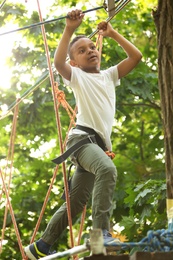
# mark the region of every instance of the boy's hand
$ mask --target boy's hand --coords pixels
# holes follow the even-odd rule
[[[72,29],[74,30],[79,27],[79,26],[81,23],[83,19],[84,15],[81,10],[75,9],[77,10],[74,10],[70,12],[68,12],[67,16],[69,17],[66,20],[66,25],[67,27]]]
[[[111,36],[112,31],[114,31],[114,30],[110,23],[105,22],[107,21],[103,21],[99,23],[97,27],[97,28],[99,32],[98,33],[103,36],[109,36],[107,37]]]

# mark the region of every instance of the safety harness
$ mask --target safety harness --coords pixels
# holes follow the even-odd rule
[[[107,149],[107,148],[102,139],[97,132],[93,129],[79,125],[75,125],[77,126],[74,128],[84,131],[89,134],[87,137],[81,140],[74,145],[72,146],[63,153],[63,154],[56,158],[52,160],[54,163],[59,164],[66,160],[72,153],[74,153],[84,145],[90,143],[96,143],[112,160],[115,156],[115,154]]]

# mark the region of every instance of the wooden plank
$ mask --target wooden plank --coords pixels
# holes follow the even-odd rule
[[[125,254],[121,255],[93,255],[86,257],[82,258],[85,260],[173,260],[173,251],[171,252],[152,252],[154,253],[148,252],[136,252],[131,256]]]
[[[152,255],[152,260],[173,260],[173,252],[154,252],[156,253],[151,253]]]
[[[122,255],[93,255],[86,257],[84,257],[84,260],[130,260],[130,259],[129,255],[124,254]]]
[[[131,257],[130,255],[130,260],[173,260],[173,252],[152,252],[154,253],[148,252],[135,252]]]
[[[131,257],[130,255],[130,260],[152,260],[152,256],[150,252],[135,252]]]

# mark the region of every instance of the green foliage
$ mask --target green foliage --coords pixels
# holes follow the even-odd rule
[[[143,61],[128,76],[121,80],[121,86],[116,88],[117,102],[116,120],[113,129],[112,138],[113,150],[117,153],[114,161],[118,171],[118,177],[114,195],[114,205],[112,217],[112,225],[118,224],[124,228],[122,232],[129,241],[139,241],[149,229],[160,229],[166,226],[166,213],[165,196],[166,190],[165,179],[162,119],[160,109],[160,101],[157,80],[157,60],[156,33],[151,13],[150,1],[144,1],[137,0],[135,4],[131,2],[111,21],[112,25],[139,48],[143,55]],[[21,96],[30,91],[32,92],[20,103],[14,151],[14,161],[10,196],[23,245],[28,244],[38,219],[54,170],[54,164],[50,161],[60,153],[59,138],[57,132],[51,85],[49,79],[46,79],[48,68],[40,27],[21,31],[22,39],[16,39],[12,52],[12,56],[6,60],[12,72],[11,89],[3,89],[0,84],[0,106],[5,104],[9,107],[15,102],[17,94]],[[35,9],[30,15],[25,5],[8,3],[4,7],[1,13],[0,25],[3,26],[13,20],[20,27],[39,22],[39,18]],[[63,174],[60,166],[37,236],[40,236],[51,216],[62,203],[61,195],[63,188]],[[12,221],[8,210],[7,225],[4,238],[8,243],[3,246],[2,259],[20,259],[21,257]],[[104,69],[117,63],[125,57],[124,51],[110,39],[104,38],[101,67]],[[1,134],[0,143],[0,151],[1,165],[4,174],[12,125],[13,111],[8,116],[0,121]],[[57,43],[61,38],[65,22],[64,19],[60,21],[45,25],[47,40],[52,64]],[[45,19],[49,20],[50,16],[59,17],[59,11],[62,6],[62,15],[66,14],[67,10],[81,4],[83,10],[94,7],[91,1],[62,1],[57,1],[49,8]],[[90,35],[96,28],[99,21],[107,18],[107,14],[103,9],[91,14],[86,14],[84,22],[75,34],[85,34]],[[66,111],[61,107],[59,111],[63,138],[65,138],[70,121]],[[74,98],[71,91],[63,86],[61,78],[54,71],[54,77],[60,84],[59,88],[65,92],[67,100],[71,106],[75,107]],[[90,202],[88,206],[82,241],[88,236],[88,232],[92,225]],[[65,249],[69,240],[69,234],[64,232],[60,240],[55,245],[56,249]],[[2,224],[5,208],[5,194],[1,201],[0,221]],[[77,217],[74,232],[78,233],[80,221],[80,216]]]
[[[162,180],[155,180],[149,179],[148,181],[136,184],[126,189],[126,196],[124,202],[128,211],[128,216],[123,216],[120,222],[120,226],[126,227],[125,232],[129,240],[134,239],[139,242],[139,239],[143,237],[143,232],[147,233],[148,230],[154,230],[165,228],[166,223],[166,219],[161,221],[156,217],[157,215],[164,216],[165,214],[165,209],[166,205],[165,201],[166,193],[166,183]]]

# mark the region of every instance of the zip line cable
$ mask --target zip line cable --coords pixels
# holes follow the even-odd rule
[[[50,23],[58,21],[63,19],[68,18],[68,15],[64,16],[61,17],[57,18],[56,18],[49,20],[44,21],[29,25],[19,28],[12,30],[2,33],[0,33],[0,36],[6,35],[11,33],[16,32],[27,29],[29,29],[39,26]],[[91,9],[89,9],[85,11],[83,11],[83,13],[87,13],[89,12],[98,10],[104,8],[105,10],[105,6],[104,5],[102,6]]]
[[[123,1],[122,2],[121,0],[119,4],[109,11],[115,10],[115,11],[114,15],[107,18],[106,21],[106,22],[110,22],[114,17],[114,16],[122,10],[131,0],[125,0]],[[98,29],[97,28],[94,32],[89,35],[89,38],[92,38],[96,34],[98,33]],[[119,2],[119,1],[117,1],[115,2]]]
[[[2,9],[6,2],[6,0],[4,0],[2,4],[0,6],[0,11]]]
[[[12,30],[2,33],[0,33],[0,36],[6,35],[11,33],[21,31],[27,29],[29,29],[39,26],[50,23],[58,21],[63,19],[68,18],[68,15],[64,16],[61,16],[61,17],[48,20],[39,22],[34,24],[29,25],[19,28]],[[83,13],[86,13],[102,9],[104,9],[108,12],[115,10],[116,10],[117,6],[116,7],[111,9],[112,10],[107,10],[107,8],[108,8],[106,3],[104,2],[102,6],[98,7],[97,7],[83,11]],[[122,1],[120,0],[116,0],[115,3],[121,2],[120,3],[121,5]],[[5,5],[6,0],[4,0],[4,1],[1,6],[0,5],[0,10],[2,5],[3,6],[4,3]],[[126,0],[125,1],[126,3]]]

